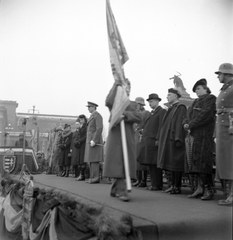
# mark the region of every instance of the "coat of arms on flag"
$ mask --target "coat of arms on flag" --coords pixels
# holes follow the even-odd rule
[[[16,164],[16,156],[4,156],[3,161],[3,168],[6,172],[11,173],[14,171]]]

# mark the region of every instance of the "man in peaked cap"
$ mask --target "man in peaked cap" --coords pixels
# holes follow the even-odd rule
[[[157,163],[158,167],[167,171],[171,171],[171,187],[164,191],[167,193],[174,194],[181,194],[181,184],[182,174],[184,170],[185,145],[185,131],[182,122],[185,115],[186,115],[187,109],[185,105],[179,103],[179,99],[181,95],[178,90],[174,88],[170,88],[168,91],[167,99],[170,106],[167,111],[163,118],[159,135],[158,159]]]
[[[88,102],[87,104],[88,110],[91,114],[90,117],[87,122],[87,132],[85,150],[84,162],[88,163],[89,164],[90,174],[90,178],[86,180],[86,182],[91,184],[95,183],[99,183],[100,179],[99,165],[100,161],[103,161],[103,141],[102,137],[103,125],[103,120],[101,115],[96,110],[98,106],[97,104],[92,102]]]
[[[226,199],[219,201],[219,205],[233,205],[233,144],[233,64],[229,63],[224,63],[219,66],[219,70],[215,72],[218,76],[219,81],[223,85],[217,98],[216,106],[217,110],[216,136],[216,168],[218,177],[220,178],[224,186],[226,181],[230,181],[230,188],[228,193],[224,188]]]

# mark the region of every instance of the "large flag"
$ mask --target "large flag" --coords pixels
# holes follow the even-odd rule
[[[120,81],[122,84],[122,86],[118,86],[117,91],[114,102],[113,107],[111,112],[111,116],[109,126],[109,131],[111,128],[116,122],[123,113],[130,102],[125,90],[126,84],[126,80],[125,78],[123,65],[129,58],[122,40],[113,14],[111,8],[109,0],[106,0],[106,11],[107,23],[108,37],[110,57],[110,61],[112,69],[113,74],[115,81]]]

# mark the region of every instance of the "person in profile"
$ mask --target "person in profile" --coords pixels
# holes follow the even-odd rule
[[[24,141],[24,135],[25,134],[21,133],[19,135],[19,140],[16,141],[15,144],[16,147],[23,147],[23,143],[25,140],[25,147],[28,147],[28,141],[25,139]]]

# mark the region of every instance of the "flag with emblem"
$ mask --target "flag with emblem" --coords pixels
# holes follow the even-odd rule
[[[116,122],[123,113],[130,102],[125,90],[126,82],[123,65],[125,64],[125,63],[129,58],[127,53],[119,31],[113,14],[112,11],[109,0],[106,0],[106,9],[107,25],[108,37],[110,57],[110,62],[115,82],[116,81],[120,81],[122,85],[118,86],[116,95],[114,101],[113,107],[111,111],[111,116],[109,126],[109,131],[111,128]]]

